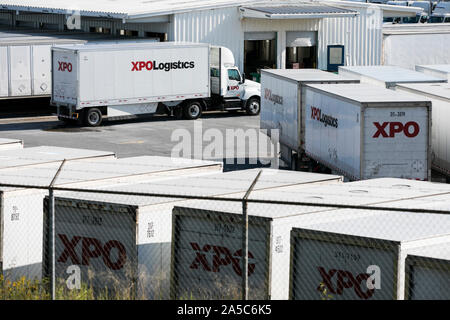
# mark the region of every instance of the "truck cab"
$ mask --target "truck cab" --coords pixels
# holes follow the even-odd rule
[[[222,47],[211,47],[210,61],[211,69],[211,85],[212,103],[221,105],[224,111],[232,111],[245,110],[250,115],[257,115],[260,111],[260,103],[261,87],[259,83],[246,79],[244,74],[241,73],[239,69],[235,64],[234,56],[228,48]]]
[[[432,23],[449,23],[450,21],[450,2],[439,2],[436,6],[433,12],[430,17],[429,21],[427,22]]]

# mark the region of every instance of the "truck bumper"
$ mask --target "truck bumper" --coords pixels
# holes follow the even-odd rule
[[[69,119],[78,120],[80,116],[79,112],[72,106],[57,106],[57,114],[58,118],[62,118]]]

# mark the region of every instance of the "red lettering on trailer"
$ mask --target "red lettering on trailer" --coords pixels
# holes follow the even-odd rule
[[[125,246],[120,242],[116,240],[112,240],[108,241],[103,245],[101,241],[94,238],[75,236],[70,241],[67,236],[62,234],[57,234],[65,247],[63,252],[58,259],[57,262],[65,263],[70,258],[73,264],[78,265],[90,265],[90,260],[101,257],[105,265],[112,270],[120,270],[125,264],[127,257]],[[117,250],[118,256],[116,261],[111,261],[111,252],[113,248]],[[75,250],[81,239],[81,260]]]
[[[225,247],[206,244],[201,248],[199,244],[195,243],[190,243],[192,249],[196,252],[196,256],[194,260],[190,265],[190,269],[200,269],[201,266],[204,271],[211,272],[220,272],[220,268],[227,266],[231,264],[234,271],[237,275],[242,276],[242,272],[240,259],[243,257],[242,250],[238,250],[232,254],[230,250]],[[249,276],[254,272],[255,268],[255,264],[248,264],[248,274]],[[214,254],[212,258],[212,263],[208,262],[207,255],[211,252],[211,248]],[[254,257],[250,251],[248,254],[249,258],[253,259]]]
[[[318,271],[322,278],[322,283],[327,287],[328,291],[332,294],[342,295],[344,293],[344,289],[348,289],[353,287],[354,292],[359,298],[364,299],[368,299],[374,295],[375,289],[369,289],[366,284],[368,279],[370,278],[370,275],[366,273],[362,273],[355,276],[349,271],[332,269],[327,272],[325,268],[321,267],[318,267]],[[336,285],[333,284],[333,280],[335,273],[337,276]],[[317,289],[320,293],[324,290],[320,284]],[[363,290],[364,287],[367,288],[367,292]]]
[[[413,138],[418,135],[420,131],[420,127],[418,123],[413,121],[410,121],[405,124],[398,122],[385,122],[381,124],[378,122],[373,123],[377,130],[373,137],[373,138],[377,138],[381,135],[384,138],[395,138],[395,134],[403,132],[407,138]],[[386,132],[387,127],[389,128],[389,132]]]
[[[72,64],[70,63],[62,62],[58,62],[58,71],[62,71],[63,72],[67,70],[68,72],[72,72]]]

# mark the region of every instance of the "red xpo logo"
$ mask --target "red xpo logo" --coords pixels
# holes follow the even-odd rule
[[[62,71],[63,72],[65,71],[72,72],[72,65],[71,63],[63,62],[58,62],[59,66],[58,67],[58,71]]]
[[[417,136],[420,131],[420,127],[418,123],[413,121],[411,121],[404,124],[400,122],[385,122],[381,124],[378,122],[373,123],[377,130],[373,137],[374,138],[382,137],[385,138],[395,138],[396,134],[403,132],[405,136],[409,138],[413,138]]]
[[[101,257],[105,265],[112,270],[118,270],[122,268],[126,262],[127,256],[125,246],[120,242],[116,240],[107,241],[104,245],[100,240],[94,238],[75,236],[70,240],[66,235],[58,234],[59,237],[65,247],[63,252],[59,257],[57,261],[65,264],[70,257],[73,264],[78,265],[83,265],[87,266],[90,265],[90,260]],[[117,251],[118,255],[114,262],[111,258],[111,252],[113,249]],[[77,255],[76,249],[81,241],[81,257]]]
[[[175,69],[190,69],[195,67],[195,62],[193,61],[184,61],[186,62],[179,61],[175,62],[157,63],[159,62],[148,60],[150,61],[131,61],[132,66],[131,71],[138,71],[149,70],[147,71],[156,70],[162,70],[166,72],[168,72]]]
[[[322,267],[318,267],[318,270],[322,278],[323,285],[327,288],[330,293],[340,295],[344,294],[344,289],[348,289],[352,288],[357,296],[362,299],[368,299],[373,296],[374,292],[377,287],[373,285],[369,286],[368,283],[368,279],[372,279],[371,275],[367,273],[362,273],[355,276],[349,271],[332,269],[328,271]],[[323,288],[321,284],[317,289],[319,292],[323,292]],[[337,278],[335,284],[334,283],[333,278]]]
[[[233,255],[228,248],[224,247],[206,244],[201,248],[199,244],[195,243],[190,243],[192,249],[196,252],[196,256],[194,260],[190,265],[190,269],[198,269],[202,268],[204,271],[211,272],[220,272],[220,268],[226,266],[231,265],[234,271],[237,275],[242,276],[242,272],[240,259],[242,258],[242,250],[237,250]],[[255,264],[248,264],[248,274],[249,276],[254,272],[255,268]],[[208,262],[207,254],[209,257],[211,253],[213,253],[212,263]],[[253,259],[254,257],[250,251],[248,255],[250,259]]]

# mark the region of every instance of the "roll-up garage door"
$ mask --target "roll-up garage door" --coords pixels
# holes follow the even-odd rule
[[[245,32],[244,35],[244,40],[251,41],[271,40],[277,39],[276,38],[276,32]]]
[[[309,47],[316,46],[317,42],[317,33],[314,31],[293,31],[291,32],[287,32],[286,35],[286,47]]]

